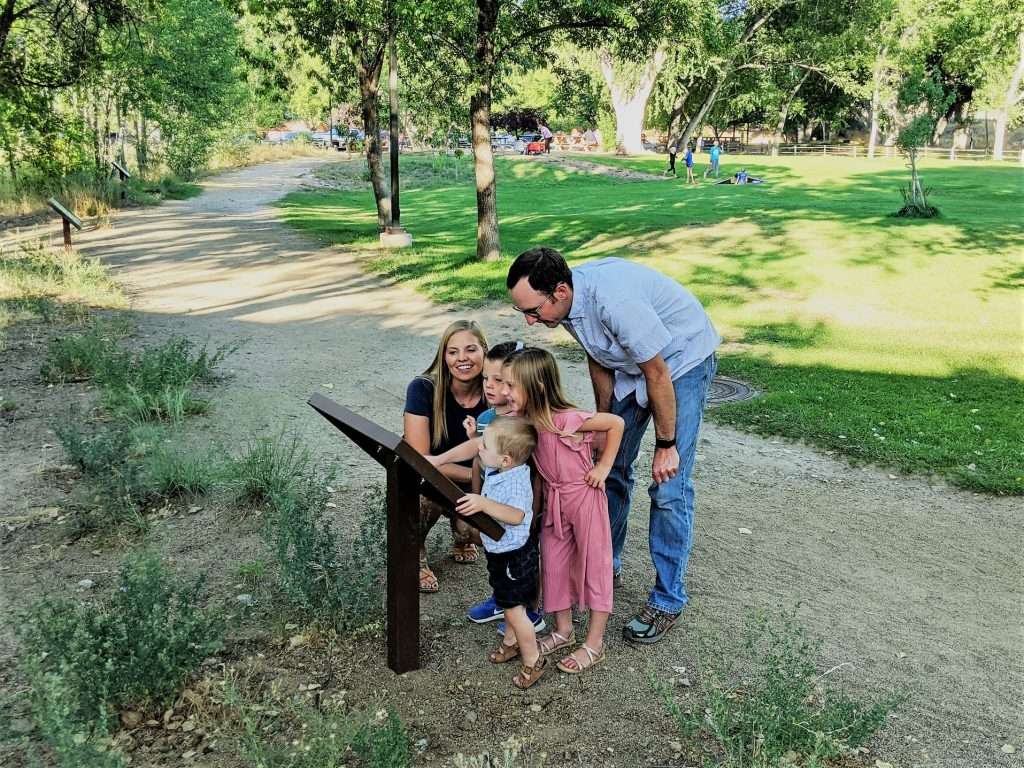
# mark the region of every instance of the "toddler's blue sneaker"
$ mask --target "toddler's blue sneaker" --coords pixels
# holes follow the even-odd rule
[[[543,632],[546,628],[546,624],[543,613],[541,612],[528,611],[528,616],[533,623],[536,632]],[[506,621],[501,621],[497,627],[497,631],[500,636],[504,636],[506,627]]]
[[[467,616],[471,622],[480,624],[489,622],[503,618],[504,610],[497,606],[493,594],[482,601],[470,607],[467,612]]]

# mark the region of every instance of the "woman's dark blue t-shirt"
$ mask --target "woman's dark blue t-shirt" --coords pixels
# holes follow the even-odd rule
[[[482,393],[477,404],[469,408],[463,408],[455,399],[450,390],[446,392],[445,417],[447,428],[447,437],[439,444],[433,444],[433,404],[434,384],[429,378],[418,376],[410,382],[407,388],[405,408],[406,413],[427,417],[429,421],[428,426],[431,438],[431,455],[439,455],[454,447],[463,443],[468,439],[463,423],[467,415],[475,418],[488,408]],[[472,460],[460,463],[467,467],[472,465]]]

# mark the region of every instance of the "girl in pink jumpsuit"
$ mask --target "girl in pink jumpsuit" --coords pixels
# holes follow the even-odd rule
[[[585,642],[557,664],[562,671],[576,674],[604,660],[604,631],[613,606],[612,558],[610,528],[604,482],[611,469],[621,441],[624,424],[620,417],[607,413],[591,413],[578,410],[563,395],[557,363],[549,352],[531,347],[510,355],[503,368],[504,390],[512,411],[533,423],[540,437],[532,459],[545,484],[545,505],[540,537],[544,606],[556,619],[555,630],[538,642],[543,655],[577,645],[572,619],[572,605],[591,610]],[[598,464],[594,464],[592,457],[594,432],[607,433]]]

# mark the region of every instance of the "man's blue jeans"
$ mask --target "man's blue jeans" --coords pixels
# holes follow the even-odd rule
[[[676,437],[680,460],[679,471],[673,479],[661,484],[651,484],[649,491],[651,502],[649,529],[649,547],[656,574],[656,583],[649,596],[648,605],[664,611],[678,613],[687,603],[684,578],[691,548],[694,508],[694,489],[692,478],[698,437],[709,388],[716,371],[716,359],[713,353],[702,362],[673,381],[676,401]],[[638,455],[641,441],[651,419],[651,411],[638,405],[634,393],[620,401],[613,397],[610,411],[624,418],[626,430],[613,468],[606,481],[613,550],[613,563],[616,574],[621,568],[621,557],[625,542],[634,480],[634,464]]]

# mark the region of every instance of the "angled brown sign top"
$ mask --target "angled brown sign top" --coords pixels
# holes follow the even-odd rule
[[[127,179],[131,177],[131,173],[119,162],[113,159],[112,164],[113,169],[120,175],[122,179]]]
[[[429,497],[447,507],[453,507],[466,493],[436,468],[400,436],[361,416],[318,393],[313,393],[307,403],[354,442],[365,452],[383,466],[395,457],[411,467],[420,478],[420,486],[415,492]],[[462,519],[495,540],[500,539],[504,533],[504,527],[485,514],[479,513]]]
[[[49,206],[54,210],[66,221],[73,225],[76,229],[81,230],[83,226],[81,220],[66,208],[58,201],[52,197],[47,200]]]

